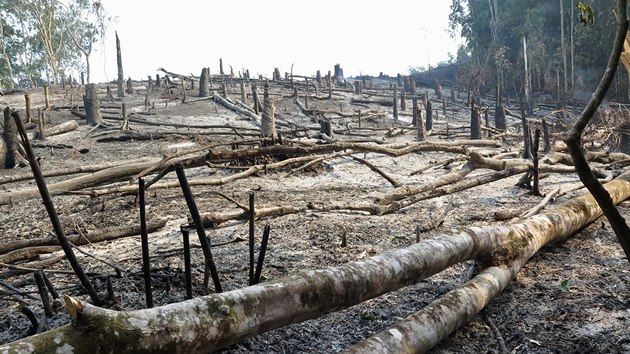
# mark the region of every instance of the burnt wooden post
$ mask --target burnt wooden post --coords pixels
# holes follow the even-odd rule
[[[322,78],[321,71],[319,70],[317,70],[316,75],[316,80],[319,85],[323,84],[322,83]]]
[[[223,62],[221,57],[219,60],[219,72],[221,77],[224,76]]]
[[[273,74],[272,76],[272,80],[275,81],[279,81],[281,80],[281,76],[280,72],[278,68],[274,68]]]
[[[430,131],[432,130],[433,120],[433,112],[432,103],[430,99],[427,99],[426,108],[426,131]]]
[[[126,96],[123,87],[124,78],[121,51],[121,47],[119,38],[117,34],[117,32],[115,32],[116,43],[117,57],[117,68],[118,72],[117,85],[117,97],[121,98]]]
[[[398,122],[398,104],[397,100],[398,98],[397,89],[397,85],[394,85],[393,88],[393,115],[394,121]]]
[[[412,101],[412,109],[415,122],[416,120],[417,132],[417,137],[418,141],[425,141],[426,139],[425,126],[422,117],[421,111],[418,105],[418,99],[415,95]]]
[[[83,96],[87,125],[94,126],[102,123],[102,117],[100,111],[100,106],[97,94],[96,84],[89,84],[85,86],[85,95]]]
[[[406,111],[406,93],[404,89],[402,91],[401,89],[401,94],[400,101],[401,99],[400,106],[401,111]],[[405,81],[404,81],[402,82],[407,82]]]
[[[529,194],[537,196],[541,196],[539,188],[539,159],[538,154],[540,138],[540,129],[536,129],[534,135],[534,139],[532,152],[533,158],[533,185],[531,190]]]
[[[550,142],[548,125],[545,119],[542,119],[543,137],[544,142],[544,146],[543,150],[546,154],[547,153],[551,150]],[[627,136],[627,132],[622,135]]]
[[[255,264],[255,244],[254,246],[255,238],[255,204],[254,202],[255,196],[253,191],[250,191],[249,194],[248,222],[249,230],[248,245],[249,243],[249,284],[250,286],[254,284]]]
[[[25,99],[26,113],[27,119],[27,123],[32,123],[32,119],[31,102],[29,93],[24,95]]]
[[[209,93],[208,69],[203,67],[200,78],[199,91],[199,96],[202,97],[207,97]]]
[[[331,71],[328,71],[326,78],[328,89],[328,99],[331,100],[332,98],[332,82]]]
[[[132,84],[132,78],[131,80],[130,76],[126,82],[126,93],[127,93],[133,96],[134,92]]]
[[[153,306],[152,286],[151,277],[150,261],[149,252],[148,235],[146,222],[145,193],[145,182],[141,177],[139,180],[139,187],[138,194],[139,198],[140,216],[141,242],[143,266],[142,265],[144,279],[146,306],[148,308],[152,308]]]
[[[49,87],[48,85],[44,85],[43,91],[44,89],[45,105],[45,110],[50,110],[51,107],[50,106]]]
[[[17,158],[17,150],[18,146],[17,133],[17,129],[16,124],[13,119],[11,115],[11,109],[7,106],[4,110],[4,124],[3,137],[4,143],[6,147],[6,151],[4,157],[4,169],[11,169],[16,166]]]
[[[471,107],[471,139],[481,139],[481,120],[479,108],[476,104],[472,104]]]
[[[160,88],[161,86],[161,82],[160,75],[158,74],[156,74],[155,85],[156,88]]]
[[[275,124],[275,108],[269,94],[269,85],[266,81],[264,85],[263,102],[264,103],[261,124],[261,133],[263,137],[270,137],[273,141],[277,136]]]

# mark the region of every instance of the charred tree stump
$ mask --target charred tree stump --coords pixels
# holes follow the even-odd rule
[[[354,93],[357,94],[361,94],[362,92],[361,82],[359,81],[355,81],[353,82],[354,88]]]
[[[223,62],[221,57],[219,60],[219,72],[221,77],[225,76],[224,75]]]
[[[523,142],[524,146],[522,154],[522,158],[527,159],[532,159],[533,157],[531,153],[531,137],[530,132],[525,113],[525,108],[521,100],[521,114],[522,120],[523,138]]]
[[[3,139],[6,150],[4,156],[4,169],[11,169],[15,167],[17,163],[18,147],[17,132],[17,128],[13,118],[12,119],[11,112],[11,108],[7,107],[4,110],[4,124]]]
[[[44,89],[45,105],[45,110],[50,110],[51,106],[50,105],[49,88],[49,86],[48,85],[44,85],[43,91]]]
[[[141,177],[138,182],[139,184],[138,195],[139,199],[141,236],[141,244],[143,265],[142,265],[145,289],[146,308],[153,308],[153,301],[151,277],[149,250],[147,226],[146,222],[145,199],[145,182]]]
[[[322,83],[322,78],[321,71],[319,70],[317,70],[316,75],[316,80],[318,85],[321,85]]]
[[[343,85],[345,84],[345,80],[343,72],[343,70],[340,66],[340,64],[335,64],[334,67],[334,76],[335,82],[339,85]]]
[[[86,83],[85,78],[85,74],[86,73],[82,72],[80,74],[81,85],[84,86],[85,86]]]
[[[126,103],[123,102],[122,105],[122,114],[123,122],[121,130],[124,131],[130,130],[129,129],[129,123],[126,106]]]
[[[118,73],[117,84],[117,97],[121,98],[126,96],[123,87],[124,78],[123,69],[121,50],[121,47],[119,38],[116,31],[115,36],[116,40],[117,60],[117,69]]]
[[[126,82],[126,93],[132,95],[135,93],[132,86],[132,80],[133,79],[129,78],[128,79]]]
[[[208,72],[207,68],[203,68],[201,74],[200,78],[199,91],[199,96],[202,97],[207,97],[209,94],[209,85]]]
[[[548,125],[545,119],[542,119],[543,138],[544,142],[544,146],[543,150],[546,154],[547,153],[551,150],[551,146],[550,142]],[[624,134],[625,137],[628,134]],[[627,122],[626,120],[626,124],[628,124]]]
[[[540,129],[536,129],[534,135],[533,149],[532,153],[533,157],[533,185],[531,190],[529,194],[537,196],[541,196],[539,188],[539,158],[538,154],[540,138]]]
[[[433,113],[432,102],[428,99],[427,98],[426,109],[426,127],[425,125],[426,131],[430,131],[432,130],[433,120]]]
[[[154,85],[152,76],[149,75],[148,78],[148,91],[151,92],[154,90]]]
[[[251,87],[252,93],[253,105],[254,111],[256,115],[259,115],[261,110],[261,105],[258,92],[257,87],[254,83]]]
[[[280,72],[278,68],[274,68],[273,75],[273,81],[281,81],[281,76]]]
[[[320,126],[320,133],[322,136],[323,140],[330,140],[334,139],[334,135],[331,121],[325,118],[321,118],[319,122]]]
[[[404,90],[401,90],[401,94],[400,101],[401,99],[400,105],[400,109],[401,111],[405,111],[406,109],[406,90],[402,89]],[[406,82],[405,80],[404,82]]]
[[[416,122],[417,128],[417,137],[418,141],[425,141],[426,139],[426,135],[424,121],[423,122],[421,111],[418,105],[418,100],[415,95],[412,102],[412,105],[413,115]]]
[[[227,100],[229,99],[228,95],[227,84],[224,82],[223,81],[222,88],[222,97],[226,99]]]
[[[241,101],[244,103],[246,103],[246,94],[244,80],[240,80],[240,85],[241,97]]]
[[[495,113],[495,127],[500,130],[506,131],[507,129],[506,120],[506,116],[504,107],[501,103],[496,106]]]
[[[85,86],[85,95],[83,96],[87,125],[94,126],[102,123],[102,117],[100,111],[100,106],[97,94],[96,84],[89,84]]]
[[[472,104],[471,107],[471,139],[481,139],[481,114],[479,108],[476,104]]]
[[[273,140],[275,140],[277,136],[275,124],[275,109],[273,101],[270,99],[269,90],[269,85],[267,81],[264,86],[263,100],[264,104],[261,125],[261,133],[263,137],[269,137]]]
[[[111,88],[108,84],[108,86],[106,86],[106,96],[104,100],[109,101],[113,101],[114,99],[113,95],[112,94]]]
[[[25,106],[27,119],[27,123],[32,123],[32,116],[30,94],[25,94]]]
[[[160,75],[158,74],[156,74],[155,85],[155,87],[159,89],[161,86],[161,82]]]
[[[439,79],[436,79],[435,84],[435,94],[438,100],[441,100],[442,98],[442,88],[438,80]]]
[[[328,71],[326,78],[328,89],[328,99],[331,100],[332,98],[332,80],[331,73],[332,72]]]
[[[45,125],[45,117],[43,113],[38,108],[38,125],[39,129],[38,136],[38,140],[42,141],[46,140]]]
[[[397,101],[398,97],[397,91],[397,87],[395,84],[393,87],[393,117],[395,122],[399,121],[398,120],[398,105]]]
[[[412,96],[417,96],[416,82],[415,81],[412,77],[408,77],[409,85],[409,89],[411,97]]]

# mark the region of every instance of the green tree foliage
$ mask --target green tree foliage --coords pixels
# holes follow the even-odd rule
[[[523,53],[521,39],[525,35],[528,45],[528,63],[531,70],[530,74],[532,91],[555,95],[563,84],[562,80],[563,74],[561,39],[560,8],[559,1],[519,0],[452,0],[451,11],[449,18],[451,32],[460,34],[466,41],[467,50],[471,53],[472,65],[482,70],[486,78],[486,82],[495,82],[497,72],[503,72],[506,81],[504,85],[508,91],[517,94],[521,87],[523,71]],[[587,24],[574,26],[573,40],[575,48],[574,64],[575,78],[574,82],[569,84],[569,90],[576,92],[592,92],[605,67],[611,47],[616,25],[614,10],[615,2],[589,0],[579,1],[563,0],[565,37],[570,38],[570,17],[572,11],[577,24],[581,22]],[[496,38],[492,36],[491,9],[493,2],[497,4],[498,12],[495,16]],[[569,52],[570,41],[566,39],[565,48]]]
[[[105,14],[99,1],[81,0],[60,1],[56,0],[0,0],[0,89],[11,88],[18,86],[38,86],[44,83],[58,83],[60,79],[75,70],[83,70],[91,52],[92,45],[102,38],[107,24],[110,20]]]

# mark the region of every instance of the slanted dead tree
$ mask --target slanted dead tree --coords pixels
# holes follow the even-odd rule
[[[630,263],[630,228],[623,217],[615,206],[610,194],[597,179],[591,169],[584,154],[581,139],[584,130],[604,98],[616,73],[628,29],[627,6],[627,0],[618,0],[616,13],[618,24],[613,46],[606,69],[595,92],[584,110],[569,132],[565,142],[568,147],[579,177],[582,182],[593,195],[609,221],[624,251]],[[566,84],[566,72],[565,74],[565,86]]]
[[[488,266],[468,284],[452,291],[398,325],[355,347],[348,349],[352,352],[426,351],[477,313],[504,289],[528,260],[543,246],[571,235],[601,215],[601,211],[592,196],[584,195],[561,204],[546,213],[523,219],[510,225],[463,228],[442,233],[434,238],[363,260],[328,269],[305,271],[274,281],[227,292],[214,294],[171,305],[142,310],[121,312],[99,308],[71,297],[65,296],[66,309],[73,319],[72,324],[1,346],[0,351],[15,351],[26,348],[33,352],[53,352],[61,348],[78,352],[205,352],[217,350],[265,331],[313,318],[348,307],[418,282],[455,264],[470,260],[480,260]],[[630,174],[625,174],[605,186],[616,204],[630,196]]]

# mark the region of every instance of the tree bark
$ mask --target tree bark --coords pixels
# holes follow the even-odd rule
[[[65,298],[66,308],[74,323],[44,333],[1,346],[0,351],[53,352],[62,348],[80,352],[115,352],[190,353],[214,351],[266,331],[313,318],[354,305],[408,285],[414,284],[455,264],[474,259],[485,259],[491,266],[472,281],[484,286],[466,286],[462,288],[468,296],[459,296],[462,292],[450,293],[425,310],[425,315],[420,315],[421,331],[406,330],[404,324],[398,332],[388,331],[395,340],[383,342],[371,341],[366,352],[382,352],[390,343],[419,351],[428,349],[463,323],[482,308],[505,287],[527,260],[546,244],[569,236],[601,215],[601,211],[592,196],[586,195],[566,202],[547,212],[507,226],[473,227],[449,231],[428,240],[366,259],[327,269],[306,271],[267,283],[150,309],[122,312],[99,308],[70,297]],[[625,174],[605,186],[616,204],[630,196],[630,176]]]
[[[93,126],[103,123],[103,119],[100,112],[100,106],[99,101],[97,95],[97,89],[95,84],[89,84],[85,86],[84,107],[86,115],[86,120],[88,125]]]
[[[121,47],[119,38],[117,34],[117,32],[115,32],[116,41],[117,57],[117,69],[118,73],[117,86],[117,97],[121,98],[126,96],[125,95],[124,88],[123,89],[124,81],[123,66],[122,62]]]
[[[3,141],[5,149],[3,159],[4,161],[2,166],[6,169],[11,169],[15,167],[17,163],[17,159],[18,153],[17,151],[18,147],[17,128],[12,116],[11,115],[11,110],[8,106],[4,110],[4,120]]]

